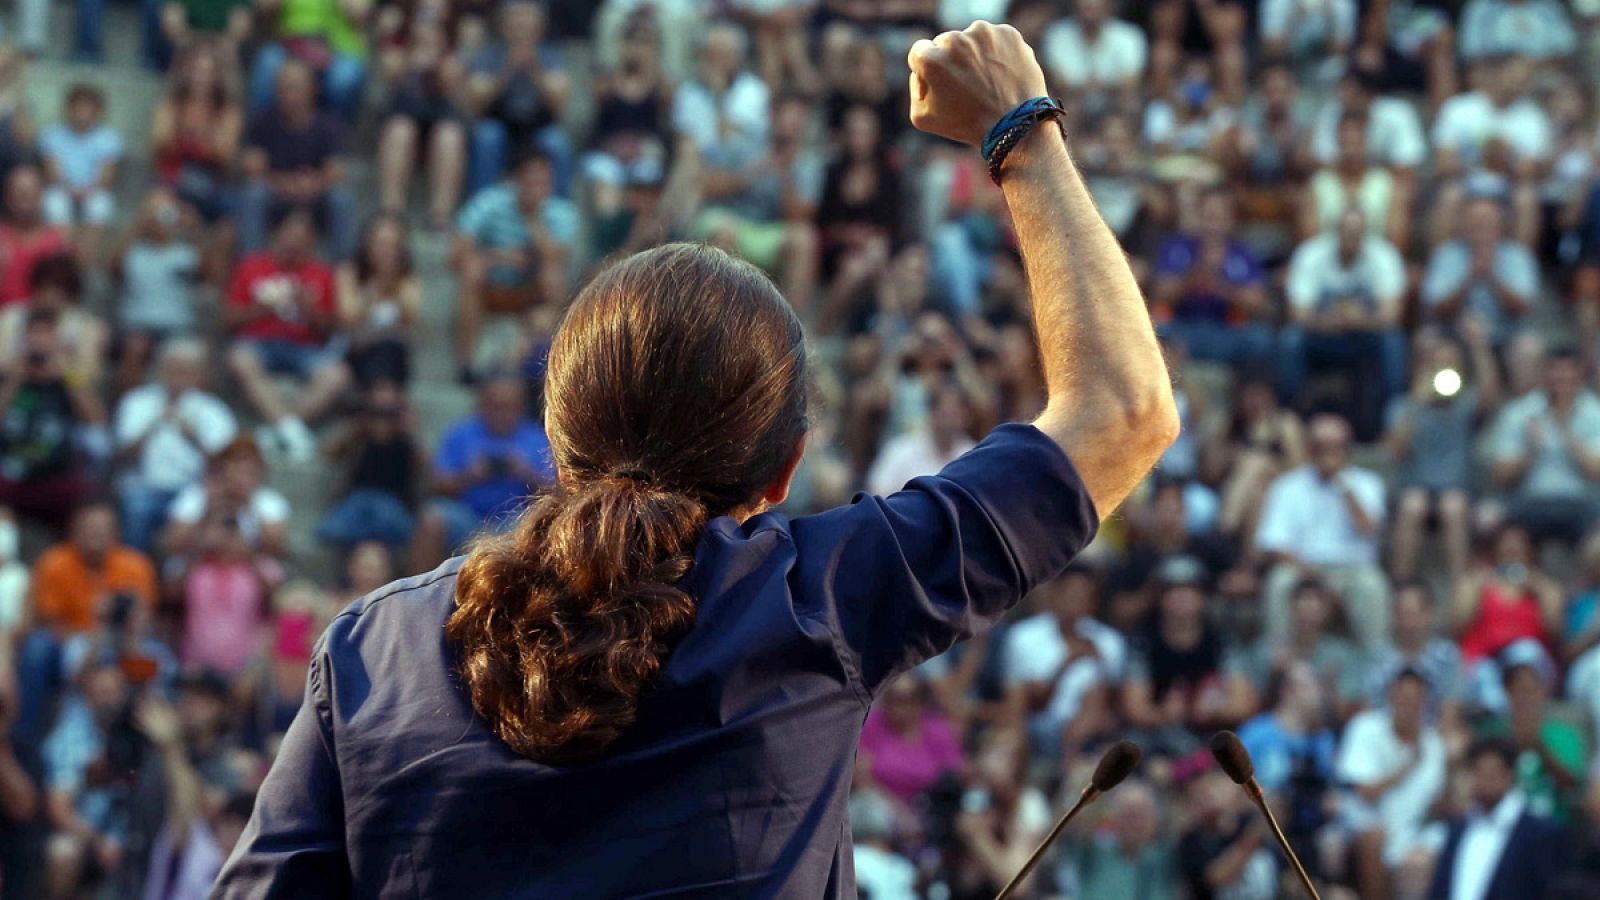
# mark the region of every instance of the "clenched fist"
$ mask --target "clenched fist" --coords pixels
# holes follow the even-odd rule
[[[920,130],[976,146],[980,144],[991,127],[1019,103],[1046,94],[1045,78],[1032,50],[1014,27],[978,21],[961,31],[944,32],[932,40],[917,40],[908,54],[910,73],[911,123]]]

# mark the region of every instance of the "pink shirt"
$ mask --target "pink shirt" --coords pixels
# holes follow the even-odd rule
[[[943,773],[959,771],[965,763],[959,742],[946,720],[936,712],[925,712],[919,733],[910,740],[894,732],[889,726],[881,710],[874,708],[864,724],[859,751],[870,756],[870,772],[875,782],[896,798],[908,804],[919,794],[929,788]]]
[[[262,636],[265,590],[258,571],[248,563],[226,563],[208,560],[195,563],[185,581],[185,621],[182,659],[186,666],[214,669],[226,675],[238,675],[256,655]]]

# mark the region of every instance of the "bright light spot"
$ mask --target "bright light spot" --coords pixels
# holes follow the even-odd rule
[[[1438,394],[1443,397],[1453,397],[1459,392],[1462,386],[1462,379],[1460,373],[1453,369],[1446,368],[1439,371],[1435,374],[1433,381],[1433,387]]]

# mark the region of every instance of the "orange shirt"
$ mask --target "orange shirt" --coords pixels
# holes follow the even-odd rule
[[[100,570],[92,570],[71,543],[61,543],[45,551],[35,563],[33,584],[35,609],[41,619],[55,622],[62,631],[69,633],[85,632],[95,628],[101,604],[105,597],[121,592],[131,593],[148,607],[153,606],[157,593],[157,581],[154,566],[144,554],[130,548],[118,546],[110,549]]]

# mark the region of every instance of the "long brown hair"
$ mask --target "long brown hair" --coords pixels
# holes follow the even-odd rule
[[[801,324],[770,280],[756,268],[714,248],[674,243],[632,256],[605,268],[578,294],[553,340],[545,388],[545,423],[560,482],[539,496],[507,535],[479,540],[458,572],[455,609],[445,631],[459,654],[459,673],[477,712],[516,753],[545,764],[570,765],[594,759],[634,721],[639,701],[695,618],[695,599],[683,586],[699,536],[712,517],[754,509],[762,491],[782,476],[806,429],[806,361]]]

